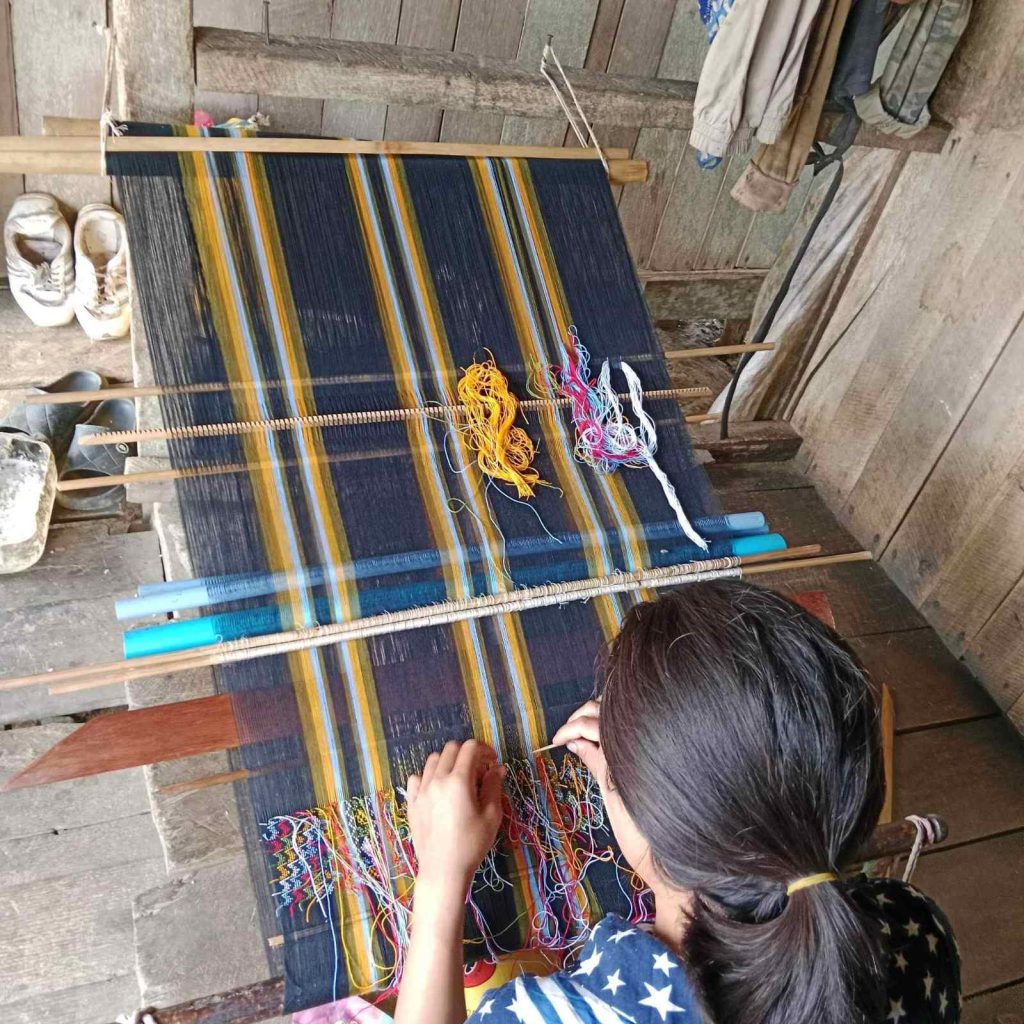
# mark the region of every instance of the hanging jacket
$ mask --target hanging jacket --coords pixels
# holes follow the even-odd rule
[[[821,0],[701,0],[701,17],[707,27],[710,46],[701,71],[694,106],[694,123],[689,142],[704,156],[700,163],[711,167],[730,152],[746,148],[755,136],[763,143],[773,143],[783,131],[793,105],[804,54]]]
[[[905,137],[913,135],[927,126],[930,120],[928,103],[951,56],[967,25],[973,0],[917,0],[906,12],[895,29],[896,39],[880,79],[855,99],[857,111],[862,120],[879,130]]]

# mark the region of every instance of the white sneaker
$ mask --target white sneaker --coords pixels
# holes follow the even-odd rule
[[[106,340],[124,337],[130,330],[130,301],[127,270],[128,253],[124,219],[121,214],[106,204],[94,203],[84,207],[78,212],[74,233],[76,283],[74,293],[74,311],[82,327],[92,340]]]
[[[75,282],[71,231],[54,198],[46,193],[30,192],[19,196],[11,207],[5,223],[4,242],[9,285],[16,302],[35,324],[46,327],[68,324],[74,318],[73,293]]]

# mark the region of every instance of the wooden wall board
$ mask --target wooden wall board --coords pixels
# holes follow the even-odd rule
[[[641,272],[640,278],[644,286],[644,296],[653,320],[689,320],[711,318],[730,320],[749,320],[765,278],[764,272],[756,270],[731,270],[718,272],[691,271]]]
[[[1024,550],[1010,539],[1024,536],[1024,455],[1010,470],[961,544],[940,566],[937,576],[928,558],[928,548],[921,550],[922,572],[930,571],[933,577],[932,587],[920,606],[928,618],[942,634],[953,651],[962,654],[1010,593],[1024,574]]]
[[[527,67],[538,68],[549,35],[553,36],[552,45],[558,59],[567,71],[584,65],[598,7],[598,0],[529,0],[516,60]],[[550,118],[505,117],[500,140],[504,144],[557,146],[562,144],[565,136],[565,118],[552,95],[554,116]]]
[[[450,50],[454,45],[459,18],[460,0],[403,0],[397,39],[398,44],[433,49]],[[390,139],[421,141],[435,141],[439,138],[442,111],[423,107],[403,107],[392,104],[388,107],[384,137]]]
[[[169,3],[164,0],[112,0],[110,8],[115,53],[112,92],[116,92],[116,111],[124,119],[150,122],[191,123],[194,97],[193,16],[191,0]]]
[[[37,0],[31,3],[15,2],[12,6],[12,32],[20,132],[27,135],[42,135],[42,117],[53,114],[97,118],[102,107],[103,79],[105,52],[102,31],[107,23],[106,0]],[[111,202],[111,191],[108,179],[79,175],[31,175],[26,177],[26,189],[52,193],[71,211],[91,202]],[[54,40],[60,40],[59,59],[55,59]]]
[[[330,26],[330,38],[392,43],[397,42],[399,22],[402,6],[401,0],[376,0],[372,4],[361,0],[334,0]],[[326,101],[323,112],[323,132],[324,136],[351,137],[361,139],[383,139],[387,112],[387,104],[349,104],[342,101]]]
[[[825,372],[819,372],[799,403],[792,420],[805,439],[805,462],[826,499],[842,509],[906,393],[908,385],[928,358],[936,338],[941,337],[961,299],[970,302],[972,287],[961,292],[955,285],[982,254],[994,223],[999,217],[1019,171],[1019,156],[982,143],[956,148],[950,162],[912,154],[861,262],[818,346],[822,353],[833,347]],[[874,543],[874,531],[857,521],[854,532],[865,542]],[[931,198],[942,193],[946,201],[936,206]],[[864,504],[864,516],[873,511]]]
[[[721,187],[715,203],[709,214],[703,237],[694,260],[694,267],[711,270],[731,268],[737,265],[743,248],[752,225],[755,214],[738,203],[731,195],[731,190],[743,173],[749,161],[747,154],[739,153],[727,158],[722,176]]]
[[[975,721],[899,734],[894,748],[895,786],[894,815],[898,820],[910,814],[939,814],[948,822],[951,842],[962,843],[1024,828],[1024,745],[1012,727],[1000,715]]]
[[[456,53],[468,53],[480,56],[513,57],[517,55],[525,21],[527,0],[505,0],[497,6],[489,0],[462,0],[454,48]],[[504,117],[500,114],[471,111],[458,111],[446,110],[442,119],[440,141],[491,143],[500,142]]]
[[[889,687],[895,706],[898,732],[968,721],[995,715],[998,709],[961,660],[954,657],[931,628],[927,628],[852,639],[851,645],[874,680]]]
[[[708,231],[711,214],[723,192],[726,163],[715,169],[702,169],[697,164],[691,151],[682,154],[671,192],[666,200],[661,220],[652,245],[648,266],[654,271],[685,270],[698,269],[697,258]]]
[[[1024,693],[1024,578],[1022,578],[1005,599],[994,608],[990,618],[965,649],[965,661],[985,682],[994,699],[1004,709],[1008,710],[1016,704]]]
[[[675,11],[677,0],[625,0],[622,9],[606,70],[612,74],[649,77],[657,74]],[[621,147],[633,151],[640,129],[627,127],[611,128],[597,124],[595,131],[602,145],[609,148]]]
[[[619,204],[619,213],[634,262],[641,268],[647,267],[658,230],[681,163],[694,157],[688,146],[688,133],[680,130],[645,128],[639,132],[634,149],[634,157],[649,161],[650,170],[647,182],[623,191]],[[706,33],[696,4],[678,2],[674,13],[658,68],[658,76],[680,80],[697,81],[707,48]]]
[[[218,121],[234,116],[246,117],[258,111],[267,115],[274,130],[317,135],[321,133],[324,103],[321,99],[263,95],[224,93],[196,90],[196,106],[205,109]],[[329,38],[331,34],[332,0],[275,0],[271,5],[271,33]],[[262,31],[263,5],[249,0],[194,0],[194,25],[258,32]]]
[[[913,882],[938,902],[949,918],[960,947],[962,960],[962,988],[965,996],[1017,981],[1021,978],[1020,950],[1024,948],[1024,830],[1007,835],[926,854],[921,858]]]
[[[879,537],[873,545],[877,553],[883,552],[924,483],[936,459],[940,457],[1024,316],[1024,295],[1018,289],[1016,302],[1006,294],[1007,283],[1024,279],[1024,251],[1020,244],[1020,225],[1024,217],[1024,174],[1019,175],[974,256],[959,264],[956,253],[949,252],[935,268],[946,275],[946,287],[922,298],[935,304],[945,316],[894,407],[843,506],[846,520],[858,523],[861,534]]]
[[[945,569],[992,507],[993,500],[1024,457],[1024,402],[1019,401],[1024,373],[1024,302],[1022,298],[1016,324],[953,433],[928,470],[928,475],[882,556],[882,564],[913,601],[921,604],[941,582]],[[967,334],[997,337],[1004,310],[990,299],[981,309],[982,323],[960,322]],[[969,389],[970,377],[952,365],[941,369],[952,380],[959,379],[965,391]],[[1007,270],[1024,274],[1024,259],[1016,265],[1017,252],[1008,255]],[[922,412],[923,429],[942,435]],[[999,545],[1000,556],[1016,561],[1003,543]],[[969,345],[970,353],[980,358],[979,342]],[[917,451],[915,456],[927,459],[926,451]],[[937,352],[934,359],[942,360],[942,352]],[[1011,316],[1015,306],[1007,302]],[[1005,596],[1005,588],[996,600]]]
[[[754,494],[766,490],[805,489],[810,487],[808,478],[790,461],[739,464],[713,463],[705,467],[716,494],[724,501],[726,495],[734,492]]]

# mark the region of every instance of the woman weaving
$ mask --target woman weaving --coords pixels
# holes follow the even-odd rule
[[[597,700],[578,709],[553,738],[582,760],[598,780],[622,854],[655,894],[655,917],[649,931],[611,915],[596,925],[573,965],[549,978],[522,977],[485,996],[472,1019],[495,1023],[716,1021],[720,1024],[909,1024],[959,1019],[959,960],[948,922],[935,905],[905,882],[838,875],[871,833],[882,806],[884,788],[876,696],[851,652],[833,632],[788,600],[745,583],[725,580],[688,586],[630,610],[607,656]],[[409,817],[419,864],[412,939],[396,1012],[397,1024],[452,1024],[466,1019],[462,982],[463,905],[470,880],[500,827],[503,770],[486,744],[449,744],[408,781]]]

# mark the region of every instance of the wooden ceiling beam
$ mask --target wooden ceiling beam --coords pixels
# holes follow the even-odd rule
[[[462,110],[481,110],[526,117],[560,117],[560,109],[548,83],[538,70],[504,59],[378,43],[273,35],[268,44],[261,34],[205,27],[194,29],[196,87],[221,92],[384,103]],[[696,82],[618,75],[573,68],[567,72],[581,105],[593,122],[609,126],[648,127],[687,130],[692,126]],[[946,125],[935,123],[908,140],[862,128],[856,143],[877,148],[939,152],[950,132]],[[830,131],[838,116],[827,113],[822,120],[822,137]]]

